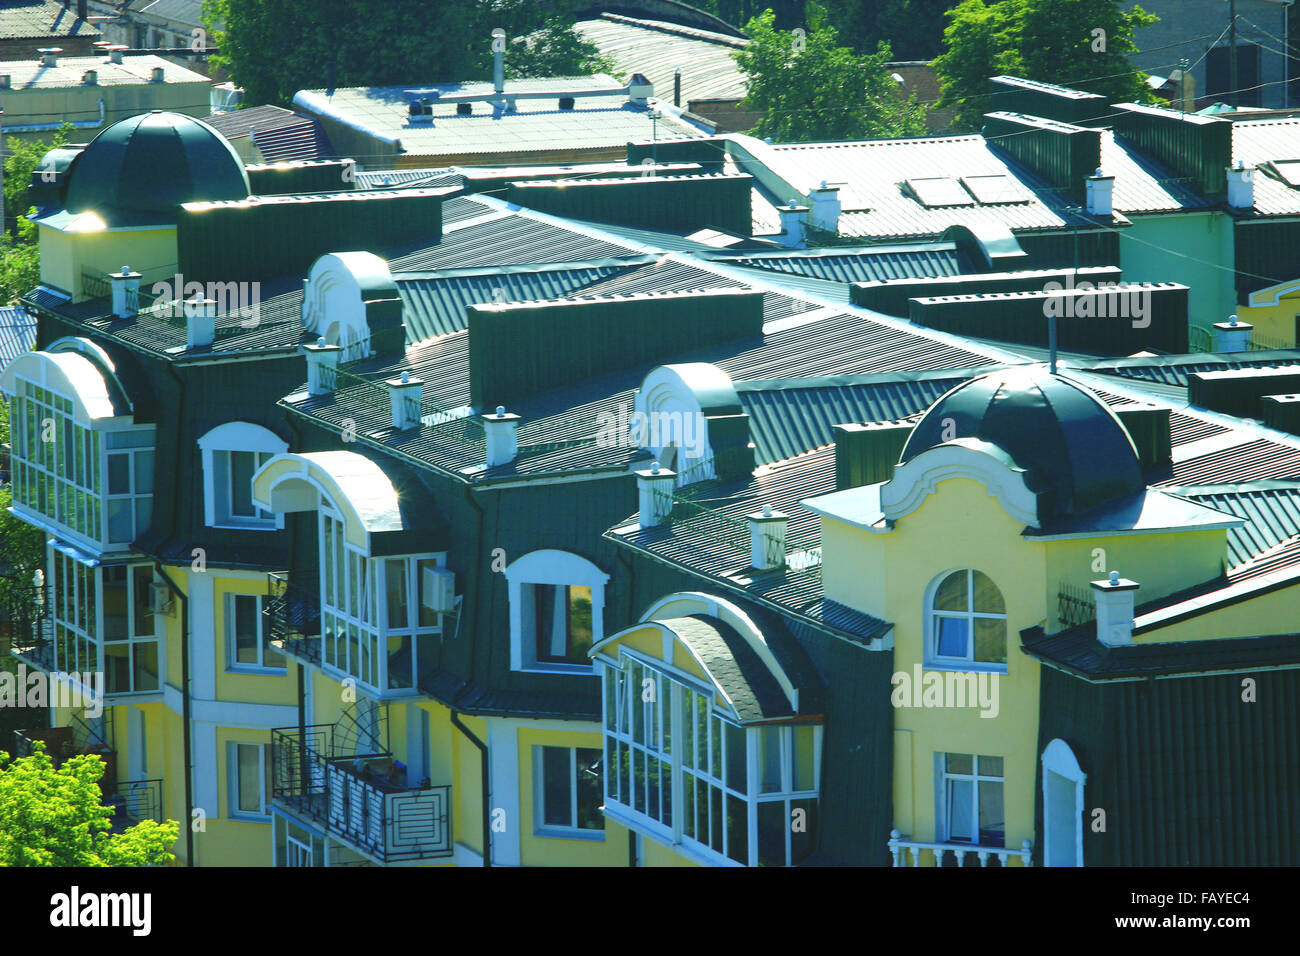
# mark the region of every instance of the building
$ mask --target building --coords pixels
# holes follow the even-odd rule
[[[209,113],[209,79],[157,56],[123,56],[119,49],[102,55],[74,56],[52,53],[29,60],[0,62],[0,90],[4,111],[0,118],[0,133],[9,138],[49,140],[66,122],[74,126],[73,141],[91,137],[120,120],[154,109],[201,117]]]
[[[88,55],[94,53],[94,44],[102,39],[101,31],[90,19],[87,0],[6,0],[0,7],[0,60],[37,59],[43,49],[56,47],[70,55]]]
[[[279,107],[265,105],[211,114],[204,120],[227,139],[246,163],[261,164],[288,161],[310,161],[334,158],[335,154],[318,121]]]

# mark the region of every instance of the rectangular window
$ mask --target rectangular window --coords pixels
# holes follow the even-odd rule
[[[942,837],[945,842],[966,843],[990,847],[1005,847],[1003,757],[949,753],[939,756],[942,776],[940,817],[945,831]]]
[[[539,662],[581,664],[588,664],[587,652],[591,646],[593,637],[592,606],[592,588],[588,586],[542,585],[526,585],[533,590],[533,617],[536,633],[536,657]]]
[[[226,608],[227,620],[227,634],[228,664],[231,669],[282,669],[285,665],[283,656],[264,643],[262,596],[258,595],[228,595]]]
[[[218,450],[211,453],[211,466],[213,470],[208,487],[212,496],[211,507],[214,525],[241,528],[275,528],[277,519],[275,515],[255,506],[252,493],[252,479],[257,470],[273,457],[271,453],[231,450]]]
[[[229,743],[229,771],[228,786],[230,813],[231,818],[250,818],[265,819],[269,817],[269,805],[271,792],[270,759],[263,744]]]
[[[539,746],[533,750],[537,783],[534,790],[536,826],[539,836],[561,835],[551,831],[571,831],[567,836],[595,835],[604,830],[604,818],[600,811],[602,795],[599,765],[602,751],[594,749]]]

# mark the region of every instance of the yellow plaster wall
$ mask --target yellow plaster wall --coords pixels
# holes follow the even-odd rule
[[[1134,643],[1140,644],[1248,637],[1298,633],[1300,629],[1300,585],[1292,585],[1255,598],[1226,606],[1220,610],[1205,612],[1175,624],[1134,635]]]
[[[63,233],[49,227],[39,227],[41,282],[70,293],[77,300],[84,299],[81,276],[84,272],[107,278],[107,273],[120,271],[124,264],[142,275],[141,290],[148,293],[153,281],[170,280],[177,267],[177,244],[175,227],[133,230],[107,230],[91,233]]]
[[[230,670],[227,642],[229,632],[227,626],[228,596],[234,594],[266,595],[267,587],[264,579],[231,578],[219,576],[219,572],[213,572],[217,575],[214,584],[215,596],[214,618],[215,638],[211,643],[216,679],[216,697],[221,700],[259,703],[297,705],[297,682],[293,662],[287,660],[284,674],[280,675],[234,672]]]
[[[520,801],[521,861],[523,866],[625,866],[628,856],[626,829],[607,820],[603,840],[565,839],[537,835],[534,798],[536,785],[533,748],[541,746],[578,747],[600,750],[603,742],[600,733],[579,733],[557,730],[536,730],[520,729],[517,733]]]

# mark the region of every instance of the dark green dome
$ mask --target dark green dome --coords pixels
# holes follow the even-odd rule
[[[193,117],[156,110],[120,121],[103,130],[78,156],[69,173],[65,210],[74,213],[93,211],[110,224],[176,223],[176,205],[186,202],[247,199],[251,192],[243,163],[229,142],[213,128]]]
[[[1083,386],[1048,371],[1043,365],[1001,370],[966,382],[940,397],[916,425],[902,452],[901,464],[930,448],[956,438],[975,438],[997,446],[1025,471],[1029,488],[1040,495],[1039,513],[1042,519],[1082,512],[1108,501],[1138,493],[1146,488],[1137,453],[1127,430],[1099,397]]]

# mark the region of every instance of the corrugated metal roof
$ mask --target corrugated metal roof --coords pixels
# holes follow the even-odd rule
[[[1247,368],[1269,368],[1295,364],[1295,353],[1287,351],[1277,352],[1252,352],[1211,355],[1162,356],[1153,358],[1108,360],[1088,365],[1092,371],[1187,389],[1189,376],[1195,372],[1220,371]]]
[[[730,264],[811,277],[843,283],[957,275],[969,270],[955,243],[936,243],[923,245],[890,247],[849,252],[820,252],[763,253],[716,260]]]
[[[447,234],[441,243],[414,248],[389,260],[390,270],[407,272],[494,266],[562,263],[640,255],[639,251],[579,232],[562,228],[522,215],[506,215],[492,221],[471,225]]]
[[[37,326],[36,319],[20,306],[0,306],[0,370],[4,369],[7,365],[20,355],[30,351],[35,345]]]
[[[1277,443],[1264,439],[1258,439],[1174,463],[1171,478],[1155,483],[1159,486],[1179,484],[1237,482],[1246,482],[1264,479],[1287,479],[1300,478],[1300,448]]]
[[[0,37],[7,39],[31,38],[52,40],[64,37],[97,37],[101,35],[100,29],[88,21],[77,17],[75,7],[70,7],[61,0],[26,0],[19,2],[9,1],[0,6]]]
[[[1246,525],[1228,530],[1228,567],[1239,566],[1300,533],[1300,483],[1262,482],[1263,487],[1236,487],[1226,486],[1174,488],[1168,490],[1209,507],[1247,519]]]
[[[296,126],[307,119],[292,111],[273,105],[263,105],[213,114],[202,119],[229,140],[247,136],[253,130],[268,130]]]
[[[84,86],[83,77],[87,70],[95,70],[97,86],[112,86],[149,85],[152,81],[152,70],[157,67],[164,69],[164,83],[169,84],[194,84],[211,85],[211,79],[175,63],[154,55],[124,57],[121,64],[114,63],[102,56],[60,56],[55,66],[47,67],[37,58],[3,61],[3,72],[10,73],[12,90],[73,88]],[[17,101],[8,109],[15,117],[21,114]],[[5,38],[12,39],[14,35],[5,33]],[[17,125],[17,121],[11,117],[10,123]]]
[[[1300,118],[1289,117],[1277,119],[1234,121],[1232,133],[1233,162],[1240,160],[1246,164],[1261,167],[1271,161],[1300,159]],[[1291,216],[1300,214],[1300,191],[1275,176],[1266,168],[1258,168],[1254,180],[1255,214],[1261,216]]]
[[[458,186],[464,185],[464,176],[448,168],[420,169],[363,170],[355,173],[356,189],[389,189]]]
[[[1196,191],[1190,178],[1182,178],[1150,157],[1139,152],[1132,145],[1116,137],[1109,129],[1102,132],[1101,158],[1104,171],[1115,178],[1112,207],[1120,213],[1129,214],[1178,211],[1186,209],[1206,208],[1216,204]]]
[[[602,55],[612,59],[618,72],[628,76],[639,71],[653,83],[656,97],[672,102],[675,70],[681,69],[682,96],[680,105],[684,107],[693,99],[741,99],[746,93],[746,80],[731,54],[745,45],[745,41],[662,22],[605,14],[599,19],[578,21],[576,28],[583,38],[597,45]]]
[[[487,103],[474,103],[472,115],[457,115],[456,103],[434,104],[432,125],[410,124],[407,91],[414,86],[339,88],[329,95],[323,90],[304,90],[295,95],[294,104],[301,111],[337,119],[386,138],[399,139],[405,155],[415,157],[506,156],[510,154],[554,153],[558,149],[580,152],[623,149],[628,142],[649,139],[653,131],[648,109],[614,96],[582,98],[581,91],[621,86],[614,78],[602,74],[592,77],[537,79],[506,81],[506,91],[554,93],[556,99],[517,99],[515,111],[495,116]],[[707,135],[700,129],[665,111],[655,124],[659,140],[695,139]],[[494,89],[490,81],[429,85],[442,93],[491,94]],[[578,95],[573,110],[559,110],[558,97]]]
[[[317,160],[334,157],[334,150],[317,120],[303,119],[297,123],[268,130],[256,129],[251,134],[252,141],[266,162],[305,160]]]

